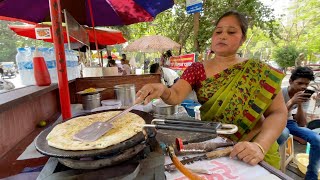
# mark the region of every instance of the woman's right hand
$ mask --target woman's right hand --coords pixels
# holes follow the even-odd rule
[[[167,87],[161,83],[150,83],[152,84],[147,84],[145,85],[137,92],[136,97],[136,103],[139,103],[144,102],[144,104],[148,104],[151,100],[156,98],[160,98],[160,96],[162,96]]]

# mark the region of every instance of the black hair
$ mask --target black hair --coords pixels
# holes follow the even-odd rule
[[[115,60],[110,60],[108,63],[111,65],[116,65],[116,64]]]
[[[166,52],[166,56],[169,57],[173,56],[172,55],[172,54],[171,50],[167,50]]]
[[[292,70],[290,78],[291,81],[293,81],[299,78],[306,78],[310,80],[310,81],[314,80],[314,74],[312,69],[308,67],[297,67],[296,69]]]
[[[150,66],[150,71],[148,72],[152,73],[156,73],[157,71],[160,67],[159,63],[155,63]]]
[[[245,15],[242,14],[234,10],[229,10],[231,11],[228,11],[221,16],[218,20],[215,25],[217,28],[218,23],[225,17],[230,16],[235,16],[239,22],[243,36],[244,37],[246,37],[248,26],[248,21]]]
[[[112,60],[112,56],[108,56],[107,59]]]

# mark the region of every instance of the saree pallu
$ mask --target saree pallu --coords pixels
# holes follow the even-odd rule
[[[247,60],[247,61],[237,64],[209,78],[202,82],[202,86],[197,92],[200,102],[207,99],[200,109],[201,113],[201,119],[207,121],[218,121],[224,123],[234,124],[238,126],[238,132],[227,137],[234,141],[242,141],[246,136],[254,127],[273,100],[281,88],[281,82],[285,75],[284,74],[257,60]],[[278,156],[277,149],[277,144],[274,144],[270,149],[266,156],[265,160],[271,155]],[[274,163],[269,163],[277,167]],[[273,159],[276,157],[272,157],[269,159]]]

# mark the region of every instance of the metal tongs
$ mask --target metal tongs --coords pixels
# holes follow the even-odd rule
[[[181,131],[198,132],[202,133],[221,134],[233,134],[238,131],[238,127],[236,125],[230,124],[222,124],[219,122],[210,122],[195,120],[165,119],[153,119],[151,123],[152,124],[146,124],[145,123],[144,128],[151,128],[173,130]]]

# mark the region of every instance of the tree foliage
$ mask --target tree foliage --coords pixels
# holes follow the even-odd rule
[[[290,8],[283,12],[288,14],[273,23],[279,28],[272,39],[259,27],[254,26],[253,28],[249,29],[247,41],[242,49],[246,57],[252,57],[261,59],[267,61],[272,60],[273,57],[275,57],[275,53],[280,51],[290,46],[294,46],[299,52],[299,53],[303,52],[305,54],[308,61],[311,62],[319,61],[320,49],[320,17],[318,12],[320,12],[320,0],[297,0],[292,3]],[[289,63],[284,63],[285,67],[291,66],[293,62]]]
[[[298,51],[294,45],[288,45],[290,46],[285,46],[275,50],[274,54],[274,58],[277,63],[282,67],[290,67],[295,65],[295,61],[299,54],[299,49]]]
[[[200,27],[197,39],[199,43],[199,50],[194,49],[193,16],[194,15],[186,13],[186,7],[185,0],[176,0],[173,8],[164,12],[160,13],[152,23],[141,23],[120,28],[129,40],[134,40],[140,38],[141,36],[159,34],[168,37],[182,45],[182,49],[184,53],[193,52],[197,51],[201,52],[210,47],[212,33],[214,28],[214,24],[223,13],[229,10],[236,10],[246,14],[250,21],[250,27],[256,26],[261,28],[269,37],[274,38],[276,35],[277,25],[275,25],[275,18],[272,14],[273,10],[265,6],[258,0],[204,0],[203,9],[200,15]]]
[[[320,35],[319,37],[320,29],[320,0],[296,0],[293,4],[288,10],[288,16],[281,23],[280,33],[282,38],[276,39],[276,44],[277,48],[281,47],[290,46],[294,46],[299,49],[307,55],[307,60],[311,61],[316,61],[317,59],[315,55],[320,53]]]
[[[38,40],[34,40],[16,35],[14,32],[9,29],[8,24],[20,24],[22,23],[17,23],[6,21],[0,21],[0,62],[15,62],[15,57],[17,53],[17,49],[18,47],[35,46],[39,46],[46,47],[53,46],[49,43],[47,43],[43,41]]]
[[[272,47],[274,46],[271,39],[270,38],[261,28],[254,26],[248,30],[247,36],[247,40],[244,44],[240,49],[244,57],[249,58],[259,59],[265,61],[269,61],[271,57]]]

